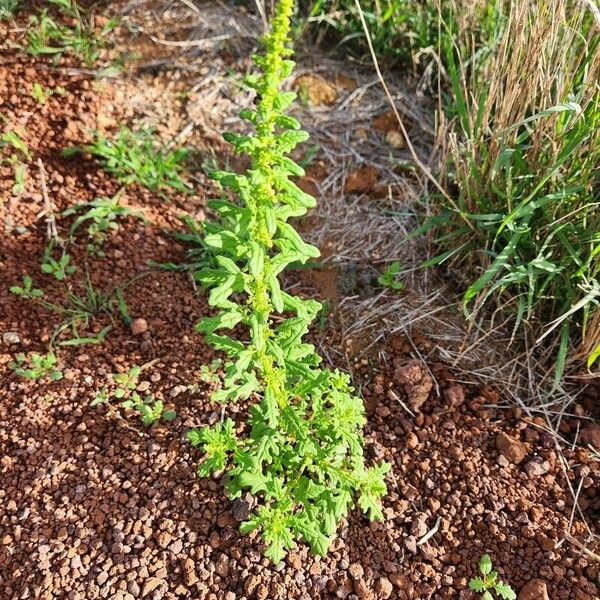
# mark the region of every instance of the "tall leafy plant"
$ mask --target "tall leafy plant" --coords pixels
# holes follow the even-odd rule
[[[386,492],[384,477],[390,465],[383,463],[367,468],[363,456],[362,428],[365,422],[363,403],[354,392],[347,374],[320,367],[321,360],[313,345],[301,341],[321,307],[316,300],[295,297],[282,290],[277,276],[291,263],[303,263],[319,255],[318,249],[304,242],[288,220],[305,214],[315,203],[315,199],[298,188],[288,177],[303,175],[303,169],[287,156],[295,146],[308,138],[297,120],[285,114],[296,94],[281,91],[282,83],[292,72],[291,50],[287,48],[293,0],[279,0],[265,44],[264,55],[253,58],[261,73],[249,77],[247,83],[258,92],[257,109],[246,109],[240,115],[254,127],[254,135],[225,134],[238,153],[248,154],[251,165],[245,174],[217,171],[212,177],[239,196],[237,203],[224,199],[210,202],[222,217],[221,223],[206,224],[205,243],[215,251],[216,267],[201,271],[197,277],[211,289],[208,302],[219,310],[216,315],[202,319],[197,328],[215,348],[229,355],[223,386],[212,398],[221,402],[259,398],[250,411],[249,423],[238,428],[230,418],[214,426],[189,431],[190,442],[201,447],[207,455],[199,467],[200,477],[227,470],[226,488],[231,498],[239,497],[246,489],[257,498],[257,508],[240,527],[243,532],[259,531],[267,546],[265,554],[277,564],[299,539],[305,541],[316,554],[325,554],[340,521],[355,503],[372,519],[382,519],[380,499]],[[249,334],[235,339],[221,332],[242,325]]]

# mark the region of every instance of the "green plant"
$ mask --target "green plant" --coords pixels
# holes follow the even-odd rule
[[[449,74],[450,90],[447,107],[451,130],[442,136],[450,140],[448,182],[454,195],[450,202],[444,201],[444,210],[425,225],[437,228],[440,254],[428,263],[444,262],[458,273],[471,277],[464,296],[465,313],[471,316],[488,304],[500,305],[504,313],[513,320],[515,331],[520,327],[536,336],[527,344],[556,359],[555,386],[561,381],[569,358],[569,349],[580,342],[590,353],[600,341],[600,335],[592,336],[590,325],[600,305],[600,212],[598,208],[598,165],[600,161],[600,42],[592,14],[567,0],[549,1],[519,0],[510,4],[510,12],[497,45],[474,61],[468,44],[447,39],[442,50]],[[469,39],[470,31],[458,31],[459,37]]]
[[[134,217],[146,223],[147,222],[142,213],[127,206],[121,204],[121,194],[117,194],[112,198],[101,197],[85,204],[76,205],[64,211],[62,216],[69,216],[81,213],[75,220],[70,229],[70,238],[83,224],[87,224],[88,244],[88,251],[101,256],[105,256],[102,247],[110,232],[118,230],[118,218]]]
[[[73,24],[72,28],[62,25],[48,15],[47,9],[42,10],[39,14],[30,16],[30,26],[27,31],[27,51],[34,55],[50,55],[59,56],[68,51],[80,58],[90,67],[98,60],[102,49],[105,45],[105,37],[117,26],[118,20],[110,20],[97,35],[93,30],[93,25],[85,19],[74,0],[48,0],[49,3],[55,5],[60,10],[61,14],[69,18]]]
[[[9,363],[9,367],[14,371],[16,375],[29,379],[42,379],[47,377],[54,381],[62,380],[63,374],[57,367],[57,360],[55,355],[51,352],[45,355],[35,353],[31,353],[28,358],[24,353],[19,353],[15,358],[15,360]]]
[[[40,105],[45,105],[49,97],[54,93],[52,89],[44,89],[38,82],[34,82],[30,93],[32,98],[36,100]]]
[[[22,195],[25,191],[25,183],[26,179],[27,169],[26,165],[16,160],[12,160],[8,161],[14,165],[14,171],[15,181],[13,185],[11,190],[13,194],[17,196]]]
[[[76,266],[70,264],[71,256],[66,252],[65,248],[61,248],[61,253],[59,258],[54,258],[55,246],[53,242],[50,242],[45,248],[41,264],[42,273],[51,274],[59,281],[65,280],[68,275],[72,274],[77,270]]]
[[[107,403],[110,403],[111,399],[116,399],[121,401],[121,406],[125,409],[129,409],[137,412],[141,420],[144,425],[153,425],[162,418],[164,421],[172,421],[176,416],[176,411],[169,409],[165,410],[162,400],[154,398],[153,394],[148,394],[142,397],[136,390],[142,367],[135,365],[128,372],[119,374],[114,374],[113,379],[117,386],[114,390],[111,396],[107,391],[106,387],[103,387],[91,403],[91,406],[96,406]]]
[[[184,148],[171,149],[158,140],[153,129],[144,127],[134,130],[122,125],[115,137],[109,139],[97,131],[91,144],[82,149],[68,149],[67,154],[82,150],[90,153],[99,158],[105,170],[114,175],[124,184],[130,184],[136,182],[152,191],[160,191],[170,188],[186,193],[191,192],[191,187],[181,178],[181,173],[184,169],[183,163],[188,155],[188,150]]]
[[[250,157],[250,168],[242,175],[221,171],[213,174],[214,178],[239,196],[239,203],[221,199],[210,204],[225,220],[205,225],[205,242],[216,252],[216,267],[202,270],[197,276],[210,290],[209,303],[219,310],[215,316],[203,318],[197,327],[209,343],[229,356],[222,387],[211,396],[218,402],[241,400],[256,395],[261,399],[250,410],[249,425],[237,427],[231,419],[187,433],[191,443],[202,448],[206,455],[198,470],[200,477],[227,470],[226,488],[231,498],[239,497],[244,489],[257,496],[258,507],[241,526],[241,532],[259,531],[267,546],[265,554],[276,563],[301,539],[320,555],[326,553],[339,522],[356,503],[371,519],[382,519],[380,499],[386,492],[384,477],[390,465],[383,463],[366,468],[361,430],[365,422],[363,401],[353,393],[348,374],[319,367],[321,360],[312,345],[301,341],[322,306],[318,302],[295,297],[282,290],[277,276],[291,263],[304,263],[319,255],[318,249],[305,243],[287,219],[302,216],[316,201],[288,179],[303,174],[303,170],[286,155],[308,137],[296,120],[284,112],[293,101],[296,94],[279,90],[282,82],[292,71],[291,51],[286,48],[293,0],[278,1],[270,32],[265,38],[265,54],[254,59],[263,73],[247,77],[246,83],[258,92],[257,108],[244,110],[240,115],[255,127],[255,135],[226,134],[224,138]],[[230,329],[240,324],[250,331],[246,342],[216,333],[219,329]]]
[[[13,148],[18,152],[22,154],[26,159],[30,159],[31,157],[27,144],[23,141],[18,132],[11,130],[4,133],[0,136],[0,148],[4,146],[9,146]]]
[[[209,384],[216,384],[220,382],[220,377],[218,371],[222,366],[222,359],[216,359],[212,361],[209,366],[205,364],[200,367],[199,374],[199,380],[204,383]]]
[[[13,18],[20,6],[20,0],[0,0],[0,20],[7,20]]]
[[[62,320],[55,329],[49,344],[51,349],[63,332],[70,330],[72,337],[57,343],[62,346],[73,346],[87,344],[100,344],[115,325],[114,317],[116,310],[120,313],[124,321],[129,317],[123,295],[123,291],[144,274],[131,279],[124,286],[111,288],[105,291],[100,291],[95,288],[87,273],[83,283],[84,292],[79,294],[67,288],[65,302],[61,304],[47,300],[43,290],[33,287],[33,282],[31,277],[27,275],[23,277],[23,284],[9,287],[10,292],[18,296],[35,302],[50,312],[62,316]],[[89,328],[92,320],[101,316],[109,317],[110,324],[94,335],[81,335],[81,331]]]
[[[395,261],[390,264],[382,274],[378,278],[378,283],[383,286],[389,288],[393,290],[400,290],[404,288],[404,283],[398,279],[398,275],[401,271],[401,264],[399,261]]]
[[[484,554],[481,558],[479,564],[479,569],[482,576],[471,579],[469,583],[469,588],[474,591],[482,594],[482,600],[493,600],[492,590],[498,595],[497,596],[505,600],[516,600],[516,594],[510,586],[498,579],[498,573],[492,570],[492,562],[489,554]]]
[[[498,21],[502,14],[498,7],[502,4],[499,0],[359,0],[376,55],[381,58],[409,65],[435,64],[440,43],[447,34],[461,28],[470,32],[472,41],[477,51],[493,45]],[[321,0],[309,4],[310,8],[303,11],[308,30],[316,30],[322,38],[327,30],[332,31],[349,50],[360,55],[366,52],[367,44],[356,0]]]

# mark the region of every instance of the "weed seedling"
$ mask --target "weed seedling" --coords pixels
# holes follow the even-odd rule
[[[27,33],[27,51],[34,55],[51,55],[59,57],[66,52],[70,52],[84,61],[89,68],[98,60],[101,51],[105,44],[105,38],[118,24],[117,20],[109,20],[98,36],[94,33],[92,24],[85,19],[74,0],[48,0],[48,2],[58,7],[63,15],[67,17],[75,24],[71,27],[63,26],[50,17],[46,8],[38,14],[30,17],[30,26]]]
[[[118,218],[134,217],[145,223],[147,222],[142,213],[120,203],[121,194],[117,194],[112,198],[100,197],[86,204],[74,206],[64,211],[62,216],[69,216],[81,213],[75,220],[70,229],[70,237],[85,223],[89,242],[87,248],[89,252],[102,257],[104,253],[102,247],[111,232],[119,230]]]
[[[295,147],[309,138],[296,119],[285,114],[296,94],[280,89],[294,67],[287,46],[294,0],[277,1],[271,31],[265,38],[266,55],[254,57],[261,74],[247,76],[245,84],[257,91],[257,106],[242,111],[241,116],[255,128],[255,135],[225,134],[237,152],[249,155],[249,169],[243,175],[219,170],[211,176],[239,197],[237,202],[222,198],[209,204],[220,214],[220,221],[205,224],[205,242],[215,254],[215,265],[196,274],[199,281],[210,290],[208,303],[219,310],[216,315],[202,319],[197,327],[211,345],[228,356],[222,385],[211,397],[218,403],[259,398],[250,410],[249,427],[239,427],[229,418],[214,426],[191,430],[187,438],[206,453],[197,473],[204,477],[226,471],[225,484],[230,497],[238,498],[247,490],[257,499],[256,509],[241,526],[241,532],[259,531],[266,545],[265,555],[277,564],[300,539],[316,553],[324,556],[341,521],[356,504],[371,519],[383,519],[380,499],[386,492],[385,475],[390,465],[383,463],[366,467],[363,448],[364,405],[351,386],[348,374],[320,367],[321,359],[313,345],[301,341],[322,307],[316,300],[298,298],[282,290],[277,276],[289,265],[304,264],[320,255],[318,249],[306,243],[287,220],[304,215],[317,202],[290,180],[290,176],[302,176],[305,171],[288,156]],[[248,333],[240,339],[216,331],[234,329],[239,323]]]
[[[0,20],[8,20],[13,18],[20,5],[20,0],[0,0]]]
[[[25,191],[26,187],[25,187],[27,168],[23,163],[18,162],[14,162],[14,171],[15,181],[13,185],[11,190],[14,195],[18,196],[22,195]]]
[[[21,286],[16,285],[9,288],[13,294],[33,301],[52,313],[60,315],[63,319],[56,328],[51,338],[50,347],[52,348],[61,334],[67,330],[71,330],[71,338],[58,342],[62,346],[73,346],[87,344],[100,344],[115,324],[114,314],[117,310],[122,316],[129,316],[123,295],[123,290],[137,280],[141,275],[128,281],[124,286],[111,288],[106,291],[100,291],[95,288],[88,273],[83,283],[84,292],[80,294],[68,289],[66,293],[65,303],[61,304],[47,300],[43,290],[33,287],[32,278],[28,275],[23,277],[23,282]],[[103,315],[110,319],[110,324],[93,336],[88,335],[82,336],[80,332],[89,328],[92,320]]]
[[[82,149],[76,148],[66,150],[67,154],[83,150],[97,157],[106,171],[112,174],[124,184],[137,183],[153,191],[161,191],[170,188],[186,193],[191,192],[191,188],[181,177],[181,173],[184,169],[183,163],[188,155],[188,150],[184,148],[170,149],[158,140],[153,129],[143,127],[135,130],[122,126],[116,136],[110,139],[97,132],[95,138],[91,144]]]
[[[56,356],[51,352],[45,355],[33,353],[28,357],[23,353],[18,354],[13,361],[9,363],[9,367],[13,370],[16,375],[29,379],[42,379],[47,377],[54,381],[62,380],[63,374],[56,366],[57,362]]]
[[[74,273],[78,268],[70,263],[71,258],[64,248],[61,249],[61,253],[59,258],[54,258],[55,248],[54,243],[50,242],[45,248],[41,264],[41,271],[46,274],[52,274],[57,280],[61,281],[65,280],[67,276]]]
[[[215,359],[208,365],[201,365],[199,372],[199,380],[202,382],[210,385],[214,385],[220,383],[220,377],[218,371],[222,366],[223,361],[220,359]]]
[[[41,105],[45,105],[49,97],[53,95],[53,90],[49,89],[44,89],[38,82],[34,82],[31,91],[30,96],[34,99]]]
[[[129,409],[137,412],[141,420],[144,425],[152,425],[161,419],[168,421],[172,420],[177,416],[174,410],[165,410],[162,400],[154,398],[153,394],[148,394],[143,397],[136,391],[142,367],[135,365],[127,372],[119,374],[114,374],[113,379],[117,386],[111,396],[104,386],[96,397],[91,403],[91,407],[109,403],[114,399],[121,401],[121,407],[125,409]]]
[[[493,570],[491,558],[488,554],[484,554],[481,558],[479,564],[479,570],[482,576],[471,579],[469,583],[469,588],[474,591],[482,594],[482,600],[493,600],[494,598],[492,591],[500,598],[507,600],[516,600],[516,594],[510,586],[498,579],[498,573]]]
[[[27,145],[16,131],[12,130],[4,133],[0,136],[0,148],[8,146],[13,148],[24,156],[28,161],[31,157],[29,149]]]
[[[398,275],[401,270],[401,263],[398,261],[393,261],[386,269],[377,279],[378,283],[383,286],[393,290],[400,290],[404,288],[404,283],[398,279]]]

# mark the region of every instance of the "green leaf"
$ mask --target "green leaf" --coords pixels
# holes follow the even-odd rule
[[[474,591],[479,593],[483,593],[486,589],[486,585],[485,585],[484,581],[479,578],[474,578],[470,580],[469,584],[469,588]]]
[[[516,600],[517,596],[513,589],[507,584],[501,581],[499,581],[494,588],[496,592],[499,596],[505,600]]]
[[[271,273],[269,273],[266,278],[270,289],[272,302],[275,309],[279,312],[283,312],[284,308],[284,302],[280,285],[278,280],[276,276]]]
[[[479,569],[481,573],[485,576],[489,575],[492,570],[492,563],[491,558],[488,554],[484,554],[481,558],[479,564]]]

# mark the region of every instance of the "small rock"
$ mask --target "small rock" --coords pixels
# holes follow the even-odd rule
[[[592,423],[583,428],[580,435],[580,439],[581,443],[587,445],[591,445],[596,449],[600,450],[600,425],[596,423]]]
[[[196,574],[194,560],[187,558],[183,560],[182,564],[183,580],[186,586],[192,586],[198,582],[198,578]]]
[[[259,584],[256,590],[256,599],[259,600],[264,600],[268,597],[269,591],[268,587],[263,584]]]
[[[361,564],[359,563],[352,563],[349,567],[349,572],[350,576],[354,579],[360,579],[362,578],[364,574],[364,570]]]
[[[241,522],[247,520],[250,513],[250,503],[243,499],[239,498],[233,501],[232,510],[233,516],[237,522]]]
[[[433,387],[433,380],[427,369],[421,361],[416,359],[405,361],[400,359],[394,361],[394,384],[402,386],[412,409],[417,412],[427,399]]]
[[[225,578],[229,575],[230,568],[229,567],[229,559],[226,554],[221,554],[216,562],[215,571],[220,577]]]
[[[539,456],[535,456],[527,462],[524,466],[526,473],[531,477],[536,477],[541,476],[545,474],[549,471],[551,467],[550,463],[546,460]]]
[[[356,169],[347,174],[344,190],[348,194],[358,194],[369,193],[375,186],[379,178],[379,172],[374,166],[365,166]]]
[[[412,536],[408,536],[404,541],[404,544],[408,551],[412,553],[412,554],[416,554],[417,552],[417,541],[416,537]]]
[[[458,406],[465,402],[465,392],[463,386],[457,384],[453,384],[444,390],[444,397],[447,403],[451,406]]]
[[[518,600],[549,600],[549,597],[546,583],[540,579],[532,579],[522,587],[518,595]]]
[[[410,449],[415,449],[419,445],[419,441],[417,436],[413,432],[409,432],[406,436],[406,447]]]
[[[393,587],[391,582],[385,577],[381,577],[376,581],[375,586],[375,590],[377,597],[384,600],[390,597],[393,591]]]
[[[387,131],[385,138],[386,143],[391,147],[395,149],[401,149],[406,146],[406,142],[404,137],[401,132],[394,129]]]
[[[423,537],[428,531],[427,520],[427,515],[424,513],[417,513],[413,521],[411,528],[411,534],[416,537],[419,538]]]
[[[151,577],[145,581],[142,589],[141,596],[145,597],[150,594],[155,590],[162,584],[164,580],[157,577]]]
[[[504,432],[500,432],[496,438],[496,447],[499,453],[514,464],[519,464],[525,457],[527,453],[525,445],[520,441],[510,436]]]
[[[21,340],[19,336],[16,332],[10,331],[9,331],[2,334],[2,340],[4,344],[9,345],[14,345],[18,344],[22,341]]]
[[[131,324],[131,331],[133,335],[137,336],[141,335],[147,331],[148,331],[148,325],[147,321],[143,318],[136,318]]]
[[[317,75],[308,74],[297,77],[293,85],[294,88],[299,90],[301,94],[305,95],[309,103],[314,106],[325,105],[330,105],[336,102],[338,95],[335,88],[323,78]]]

